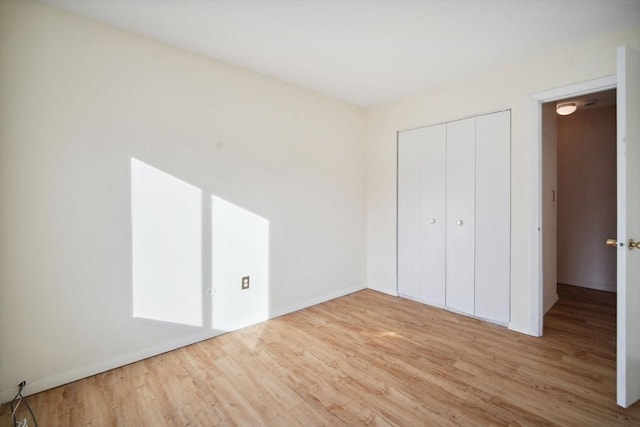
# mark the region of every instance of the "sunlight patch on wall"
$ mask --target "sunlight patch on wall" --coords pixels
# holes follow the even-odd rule
[[[214,293],[212,300],[212,328],[220,330],[233,330],[269,319],[269,221],[262,217],[216,196],[211,196],[212,208],[212,286]],[[249,277],[249,289],[242,289],[242,277]]]
[[[136,159],[131,158],[132,250],[133,308],[133,317],[150,319],[202,327],[202,193],[200,189]]]

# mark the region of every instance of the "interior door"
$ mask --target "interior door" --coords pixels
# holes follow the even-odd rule
[[[636,242],[640,240],[640,53],[626,46],[618,47],[617,58],[617,176],[618,199],[617,214],[617,385],[617,402],[620,406],[627,407],[640,399],[640,246],[636,246]]]

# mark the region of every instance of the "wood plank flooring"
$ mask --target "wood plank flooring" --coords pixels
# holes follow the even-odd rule
[[[560,300],[545,318],[545,337],[528,337],[503,328],[423,305],[367,290],[57,388],[28,397],[41,426],[211,426],[218,425],[259,426],[319,426],[396,425],[400,426],[497,425],[552,425],[585,426],[640,425],[640,403],[625,410],[615,405],[615,294],[565,286],[559,286]],[[0,425],[11,425],[8,404],[0,409]]]

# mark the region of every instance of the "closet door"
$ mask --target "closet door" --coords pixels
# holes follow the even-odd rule
[[[420,299],[432,305],[445,307],[445,272],[446,216],[445,202],[446,198],[446,125],[442,124],[423,128],[424,140],[422,144],[421,163],[422,167],[421,178],[421,252],[420,259],[421,295]]]
[[[447,123],[446,198],[447,221],[446,228],[446,306],[457,311],[474,315],[474,278],[475,270],[474,266],[475,246],[474,236],[475,208],[475,118]]]
[[[420,299],[420,241],[421,219],[420,213],[421,157],[421,149],[422,129],[417,129],[398,133],[398,257],[397,261],[398,275],[398,294],[404,296],[415,299]]]
[[[509,322],[510,316],[510,110],[476,117],[476,230],[475,269],[475,316],[505,324]]]

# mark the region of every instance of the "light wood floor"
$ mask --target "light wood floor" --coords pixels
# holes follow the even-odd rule
[[[599,426],[640,424],[640,403],[625,411],[615,405],[615,294],[560,286],[560,300],[545,318],[545,337],[535,338],[406,300],[366,290],[295,313],[28,397],[41,426],[203,426],[226,425],[252,426],[423,425],[556,425]],[[0,425],[10,425],[8,404],[0,412]]]

